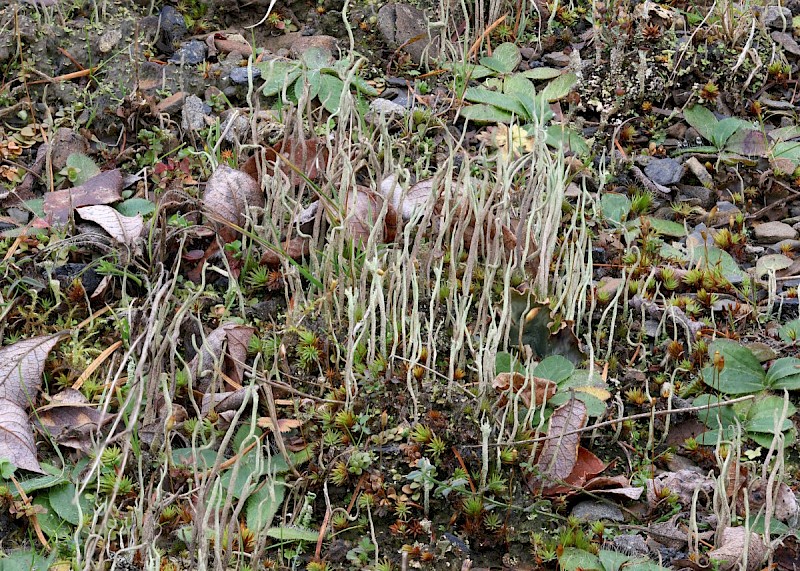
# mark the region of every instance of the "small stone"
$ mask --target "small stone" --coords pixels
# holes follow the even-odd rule
[[[376,98],[370,102],[370,111],[379,115],[389,115],[398,114],[402,115],[406,113],[407,110],[404,106],[384,98]]]
[[[402,3],[390,3],[381,7],[377,15],[377,27],[381,34],[390,46],[396,48],[403,46],[403,50],[410,55],[415,64],[419,65],[422,61],[423,57],[426,52],[429,57],[436,57],[439,49],[430,36],[428,23],[425,13],[416,7]]]
[[[531,60],[538,56],[538,51],[534,48],[528,46],[520,48],[520,53],[523,58],[527,60]]]
[[[757,242],[762,243],[770,244],[778,242],[782,240],[793,240],[797,238],[798,232],[791,226],[783,222],[778,221],[774,221],[761,224],[755,227],[755,235]]]
[[[169,55],[173,54],[175,50],[174,45],[189,33],[183,16],[172,6],[165,6],[161,11],[157,25],[161,31],[156,47],[164,53]]]
[[[800,240],[794,239],[785,239],[769,246],[768,249],[775,253],[782,253],[788,249],[792,252],[800,252]]]
[[[645,174],[654,182],[663,186],[667,186],[675,184],[680,181],[683,171],[683,166],[677,160],[670,158],[658,159],[650,161],[644,169]]]
[[[764,16],[764,24],[769,27],[780,29],[786,28],[791,30],[792,24],[792,13],[789,8],[776,6],[771,5],[767,7]]]
[[[784,48],[784,50],[795,55],[800,55],[800,46],[789,33],[777,31],[771,32],[771,37]]]
[[[200,98],[194,95],[191,95],[186,98],[183,108],[182,115],[182,128],[187,131],[191,130],[196,131],[206,127],[206,116],[211,111],[210,107],[203,102]]]
[[[720,201],[716,203],[716,208],[710,211],[705,222],[709,226],[727,225],[741,213],[740,209],[732,203],[728,201]]]
[[[612,543],[616,551],[633,556],[643,556],[648,554],[649,550],[645,541],[641,536],[633,534],[628,534],[624,535],[619,535],[613,538]]]
[[[159,113],[173,113],[178,111],[182,106],[186,97],[186,92],[180,91],[162,100],[158,103],[156,108]]]
[[[107,53],[111,51],[122,38],[122,33],[120,29],[116,28],[112,28],[102,35],[99,40],[98,47],[101,53]]]
[[[687,201],[702,207],[702,208],[707,209],[712,206],[715,198],[710,189],[704,186],[684,185],[681,184],[676,187],[679,189],[678,201]]]
[[[261,71],[259,68],[251,67],[238,67],[231,70],[230,77],[231,82],[238,84],[248,84],[250,76],[254,79],[261,77]]]
[[[596,501],[589,500],[578,503],[572,509],[571,515],[579,519],[584,522],[607,520],[620,522],[624,522],[624,516],[620,508],[614,505]]]
[[[303,53],[312,48],[320,48],[334,54],[338,53],[338,44],[336,38],[326,35],[305,36],[299,35],[294,40],[289,47],[289,55],[294,58],[299,58]]]
[[[570,56],[566,54],[562,51],[563,52],[551,52],[543,55],[543,59],[546,63],[552,65],[560,67],[564,67],[570,64]]]
[[[184,65],[196,65],[205,61],[208,48],[205,43],[197,40],[192,40],[185,43],[169,58],[168,62]]]
[[[222,112],[220,116],[221,122],[221,131],[224,135],[224,140],[228,142],[234,142],[237,140],[241,141],[249,133],[250,127],[250,122],[248,117],[240,112],[238,114],[235,109],[229,109]]]

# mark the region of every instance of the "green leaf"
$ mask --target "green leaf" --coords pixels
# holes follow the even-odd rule
[[[778,332],[780,339],[785,343],[796,343],[800,338],[800,319],[795,319],[781,326]]]
[[[208,449],[178,448],[173,450],[172,455],[172,461],[174,465],[183,466],[190,466],[200,471],[205,471],[211,469],[214,465],[218,455],[218,451]]]
[[[261,71],[262,77],[265,81],[262,90],[264,96],[269,97],[277,95],[290,86],[301,74],[301,70],[299,64],[295,62],[288,62],[274,60],[262,63],[257,66]]]
[[[738,264],[730,254],[714,246],[706,247],[698,246],[690,250],[690,261],[694,263],[699,263],[701,268],[714,268],[718,267],[724,277],[733,283],[739,283],[747,277],[746,273],[741,270]]]
[[[248,528],[258,532],[271,523],[273,519],[283,502],[285,496],[286,486],[284,477],[278,477],[273,480],[271,487],[269,482],[267,482],[247,498],[245,506],[245,511],[247,526]]]
[[[728,427],[736,423],[737,415],[732,406],[713,406],[698,411],[698,420],[711,429],[718,429],[722,427]],[[716,405],[725,399],[715,395],[701,394],[692,401],[692,406],[699,407],[707,407],[710,405]]]
[[[800,161],[800,142],[796,141],[789,141],[785,142],[780,142],[774,145],[772,152],[774,158],[785,158],[796,161]]]
[[[603,571],[603,567],[601,562],[597,556],[586,551],[573,547],[565,547],[559,559],[559,567],[561,571],[578,571],[579,569],[585,571]]]
[[[762,132],[754,129],[749,124],[745,123],[748,127],[737,130],[728,138],[725,147],[725,151],[746,157],[762,157],[767,155],[767,140]]]
[[[618,225],[626,218],[630,211],[631,207],[630,199],[625,195],[616,193],[606,192],[601,198],[600,203],[604,218],[613,222]]]
[[[800,359],[790,357],[786,357],[775,360],[766,375],[765,384],[770,388],[776,390],[786,389],[789,390],[796,390],[800,389]]]
[[[320,87],[320,81],[321,73],[317,70],[311,70],[301,76],[294,82],[294,90],[295,98],[299,101],[307,84],[309,101],[317,97]]]
[[[564,357],[560,355],[553,355],[544,359],[534,368],[533,375],[537,377],[553,381],[558,384],[569,378],[573,373],[575,369],[574,365]]]
[[[121,214],[125,216],[133,217],[139,214],[145,216],[155,211],[155,204],[151,201],[141,198],[129,198],[116,206],[115,209]]]
[[[292,542],[297,541],[316,542],[319,536],[319,531],[315,530],[296,527],[282,526],[270,528],[266,531],[266,535],[275,539]]]
[[[512,372],[512,362],[513,364],[513,371],[525,374],[525,367],[520,363],[520,359],[508,352],[497,352],[495,359],[495,368],[496,374]]]
[[[319,99],[323,106],[329,113],[334,114],[338,112],[341,98],[344,87],[343,81],[337,77],[325,74],[320,75],[320,82],[318,95]]]
[[[300,59],[303,64],[310,70],[320,70],[327,67],[333,58],[330,51],[321,47],[312,47],[302,52]]]
[[[513,115],[494,106],[485,104],[479,104],[466,107],[462,107],[459,114],[465,119],[477,122],[500,123],[505,123],[513,121]]]
[[[521,55],[519,49],[515,44],[507,42],[500,45],[495,48],[491,56],[482,57],[479,62],[484,66],[499,73],[510,73],[514,71],[521,61]]]
[[[769,448],[775,439],[775,433],[768,433],[748,432],[747,436],[763,448]],[[783,445],[785,447],[793,446],[797,439],[797,430],[793,427],[782,434],[784,440]]]
[[[503,82],[503,93],[511,95],[512,94],[524,94],[529,96],[535,93],[535,88],[532,82],[518,74],[514,74],[506,78]]]
[[[713,141],[713,132],[718,121],[712,112],[705,108],[699,105],[694,105],[684,110],[684,117],[687,122],[691,126],[705,139],[709,141]]]
[[[38,496],[32,500],[33,506],[39,506],[46,511],[37,514],[37,521],[45,534],[52,538],[66,539],[73,533],[73,529],[70,524],[56,515],[48,501],[46,496]]]
[[[523,76],[532,80],[542,80],[553,79],[563,74],[562,70],[548,67],[540,67],[524,71],[518,74]]]
[[[20,550],[18,551],[7,551],[5,556],[0,561],[0,571],[47,571],[50,567],[50,561],[33,551]],[[54,556],[55,555],[51,555],[51,560]]]
[[[100,173],[100,169],[96,165],[92,159],[83,153],[72,153],[67,157],[66,164],[67,168],[71,168],[76,170],[76,175],[70,179],[74,186],[80,186],[94,176]]]
[[[363,78],[359,76],[354,76],[352,79],[352,85],[360,92],[366,95],[371,97],[375,97],[379,95],[377,89],[371,85]]]
[[[20,482],[20,486],[26,494],[30,494],[35,491],[47,489],[64,483],[68,481],[61,475],[45,475],[26,480]],[[11,489],[13,497],[19,497],[16,487],[12,487]]]
[[[757,359],[750,350],[744,347],[737,342],[723,339],[713,342],[709,348],[709,355],[712,360],[717,351],[724,359],[724,365],[721,372],[717,375],[713,364],[702,369],[702,379],[708,385],[726,394],[743,394],[759,392],[765,388],[765,379],[766,375]]]
[[[67,483],[54,487],[48,493],[48,500],[54,511],[60,518],[74,525],[80,524],[81,517],[92,513],[93,507],[91,503],[85,495],[81,495],[76,502],[77,491],[75,485],[71,483]],[[80,505],[80,511],[78,507],[78,501]]]
[[[542,91],[542,95],[545,100],[551,102],[561,99],[567,95],[577,83],[578,79],[575,73],[570,72],[566,74],[561,75],[547,84],[545,86]]]
[[[481,79],[493,75],[494,71],[484,66],[480,65],[463,63],[464,62],[445,62],[441,68],[451,71],[455,76],[475,80]]]
[[[599,417],[606,413],[607,407],[606,403],[595,396],[586,392],[577,390],[575,391],[564,390],[559,385],[558,392],[548,402],[548,404],[557,407],[562,405],[569,401],[573,396],[578,400],[582,401],[586,406],[588,416],[593,417]]]
[[[682,238],[686,236],[687,232],[684,225],[673,221],[656,218],[648,215],[647,219],[650,225],[658,234],[671,237]]]
[[[711,138],[710,140],[717,148],[722,149],[733,133],[742,128],[743,121],[734,117],[730,117],[717,122],[713,127],[711,131]],[[750,126],[745,123],[745,125]]]
[[[584,138],[576,131],[572,128],[561,124],[552,124],[547,129],[546,144],[556,149],[562,149],[566,152],[571,152],[578,156],[584,156],[588,155],[590,150],[588,145]]]
[[[516,98],[499,92],[489,90],[482,87],[470,87],[465,92],[465,99],[471,102],[487,104],[522,117],[525,117],[525,109]]]
[[[607,550],[604,549],[599,551],[599,559],[603,566],[603,571],[620,571],[623,565],[624,565],[634,557],[619,552]],[[626,570],[628,567],[626,564]]]

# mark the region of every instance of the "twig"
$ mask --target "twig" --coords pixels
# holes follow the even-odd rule
[[[505,20],[506,16],[507,15],[503,15],[494,22],[482,33],[480,37],[476,39],[467,54],[466,60],[469,60],[477,51],[479,47],[487,36],[498,26]]]
[[[79,390],[84,383],[107,358],[122,345],[122,341],[119,340],[107,348],[95,359],[89,365],[71,387],[75,390]]]
[[[710,403],[706,405],[656,411],[641,413],[621,418],[606,421],[581,428],[552,435],[517,441],[513,444],[524,444],[540,442],[573,434],[581,433],[590,431],[630,420],[634,420],[674,414],[693,412],[726,406],[750,400],[756,397],[753,394],[717,403]],[[464,448],[476,448],[481,446],[480,444],[465,446]],[[499,446],[499,442],[492,445]],[[507,442],[502,445],[508,445]]]

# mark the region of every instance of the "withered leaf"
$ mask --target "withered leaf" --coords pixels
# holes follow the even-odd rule
[[[141,236],[144,230],[144,223],[141,215],[137,215],[133,217],[124,216],[110,206],[101,205],[82,207],[76,210],[83,219],[96,223],[112,237],[118,242],[130,246]]]
[[[738,568],[737,564],[742,560],[745,553],[745,541],[747,537],[747,530],[743,527],[728,527],[723,530],[722,543],[718,548],[708,552],[708,557],[722,562],[720,569],[727,570]],[[761,569],[761,565],[769,552],[760,535],[750,531],[747,552],[747,571],[754,571]]]
[[[301,143],[292,140],[280,141],[272,147],[265,149],[263,153],[257,153],[248,159],[242,167],[242,171],[246,173],[260,183],[262,175],[273,176],[276,164],[289,179],[294,186],[301,184],[303,179],[283,158],[288,160],[311,180],[318,180],[327,167],[329,152],[323,140],[316,138],[311,138]]]
[[[201,349],[189,364],[190,373],[196,384],[195,389],[205,393],[210,386],[216,371],[221,371],[235,383],[240,384],[242,379],[249,341],[255,331],[255,328],[234,323],[228,323],[222,325],[207,335]]]
[[[548,438],[545,442],[537,464],[544,479],[557,482],[566,479],[571,473],[577,461],[580,438],[580,433],[570,433],[585,427],[587,420],[587,412],[586,405],[581,401],[572,397],[568,402],[555,410],[550,418],[547,434]]]
[[[383,196],[363,186],[357,186],[347,194],[344,205],[345,225],[355,242],[361,241],[366,242],[377,225],[386,200]],[[378,242],[390,242],[395,239],[397,227],[397,217],[395,209],[391,204],[387,204],[387,210],[378,234]]]
[[[499,391],[503,392],[512,387],[513,393],[518,393],[525,406],[529,408],[533,405],[540,405],[548,400],[555,394],[557,387],[556,383],[550,380],[537,377],[532,377],[529,383],[526,386],[526,377],[520,373],[514,372],[515,373],[504,372],[497,375],[492,384],[493,388]]]
[[[37,411],[36,416],[40,428],[56,438],[57,443],[73,448],[87,452],[92,448],[92,437],[103,424],[111,418],[90,404],[87,398],[79,391],[71,388],[67,388],[52,397],[50,404],[40,407]]]
[[[8,458],[18,467],[37,472],[41,472],[36,456],[36,452],[30,424],[25,411],[37,397],[41,384],[45,361],[50,351],[69,332],[62,332],[53,335],[36,337],[20,341],[12,345],[0,348],[0,457]]]
[[[113,203],[121,200],[122,182],[122,175],[118,168],[100,173],[79,186],[74,188],[45,193],[43,207],[48,219],[51,224],[63,224],[67,222],[73,209],[84,206],[90,206]]]
[[[224,222],[241,227],[245,225],[248,209],[254,207],[263,207],[265,202],[264,195],[256,181],[242,171],[233,169],[225,165],[220,165],[211,176],[207,182],[203,195],[203,200],[206,210],[213,219],[217,219],[213,224],[220,236],[226,243],[234,241],[238,232]]]

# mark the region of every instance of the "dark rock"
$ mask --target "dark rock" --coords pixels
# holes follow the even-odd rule
[[[188,31],[184,18],[173,6],[165,6],[161,11],[159,18],[160,21],[156,23],[160,28],[161,32],[158,40],[156,46],[161,52],[167,55],[172,55],[175,51],[179,43],[186,35]]]
[[[785,26],[788,30],[792,28],[792,14],[791,10],[785,7],[777,6],[768,6],[764,15],[764,23],[766,26],[778,29],[783,29]]]
[[[656,159],[649,162],[644,169],[645,174],[653,181],[663,186],[667,186],[675,184],[680,181],[684,167],[677,160],[670,158],[665,158],[663,159]]]
[[[584,522],[607,520],[620,522],[624,521],[624,516],[620,508],[614,505],[598,501],[592,501],[591,500],[581,502],[575,505],[572,510],[571,515],[578,518]]]
[[[524,59],[531,60],[539,56],[539,52],[534,48],[528,46],[520,48],[520,54]]]
[[[640,556],[647,555],[649,551],[648,547],[645,541],[640,535],[632,534],[627,534],[614,537],[612,543],[615,550],[627,555],[636,556]]]
[[[793,240],[797,238],[798,232],[788,224],[778,221],[774,221],[761,224],[755,227],[754,231],[757,242],[769,244],[779,242],[783,240]]]
[[[251,67],[252,68],[244,67],[238,67],[231,70],[230,77],[231,82],[238,84],[248,84],[250,76],[254,79],[261,77],[261,72],[259,68]]]
[[[696,186],[679,184],[677,187],[679,192],[678,196],[678,200],[688,201],[704,208],[704,209],[708,209],[713,205],[715,197],[710,188],[702,186]]]
[[[198,97],[194,95],[189,95],[184,103],[182,114],[182,128],[187,131],[192,130],[200,130],[206,126],[206,116],[211,112],[211,108],[207,105]]]
[[[410,55],[415,64],[421,64],[425,51],[429,57],[438,57],[438,46],[432,41],[429,31],[427,19],[424,12],[417,8],[403,3],[393,3],[382,6],[377,14],[377,27],[383,37],[391,47],[397,48],[402,45],[404,50]]]
[[[102,277],[85,264],[79,263],[67,263],[62,266],[54,267],[53,275],[59,283],[62,289],[65,290],[71,286],[75,279],[79,279],[85,290],[90,294],[96,290],[100,283]]]
[[[185,43],[169,58],[169,62],[181,65],[196,65],[202,63],[206,58],[208,48],[206,44],[198,40],[192,40]]]

